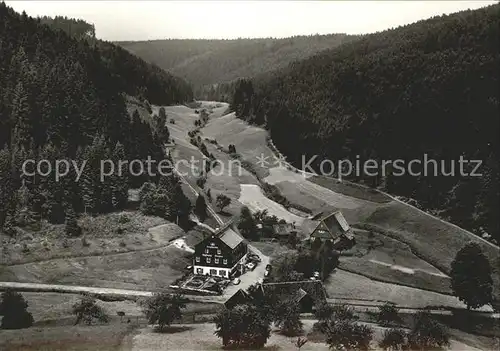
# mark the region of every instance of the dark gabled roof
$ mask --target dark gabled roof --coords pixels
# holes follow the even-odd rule
[[[270,294],[277,296],[280,300],[290,300],[294,302],[298,302],[308,295],[316,302],[326,301],[327,295],[322,282],[318,280],[314,281],[310,280],[305,281],[289,282],[267,283],[261,285],[265,295]]]
[[[232,249],[236,248],[236,247],[245,240],[238,234],[238,231],[234,225],[235,224],[231,221],[219,228],[210,236],[205,239],[196,245],[196,246],[200,245],[207,240],[209,240],[215,237],[219,238],[222,242]]]
[[[309,219],[314,220],[319,220],[323,215],[323,211],[319,211],[321,212],[318,212],[312,215]]]
[[[230,309],[239,304],[245,303],[251,300],[252,299],[250,295],[248,293],[241,289],[239,289],[236,293],[231,296],[224,304],[226,308]]]
[[[332,239],[336,239],[343,235],[352,236],[352,231],[343,214],[339,211],[336,211],[322,218],[314,229],[311,233],[311,236],[317,238]]]

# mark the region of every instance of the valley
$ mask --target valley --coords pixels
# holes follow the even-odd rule
[[[396,221],[393,208],[405,208],[403,204],[390,200],[369,201],[367,196],[356,197],[349,195],[349,185],[344,185],[336,192],[284,167],[259,167],[257,157],[262,153],[271,159],[274,155],[266,143],[266,132],[235,118],[234,113],[224,114],[228,107],[226,103],[202,102],[198,108],[210,110],[208,124],[199,131],[202,138],[217,139],[217,145],[223,148],[232,143],[241,157],[255,167],[260,178],[242,168],[229,174],[219,172],[216,167],[208,174],[206,187],[211,189],[212,196],[222,193],[231,198],[231,204],[220,216],[223,222],[238,217],[242,206],[247,206],[253,211],[266,209],[269,213],[300,226],[303,239],[314,224],[305,214],[297,215],[264,195],[259,185],[261,180],[276,185],[289,200],[307,208],[313,213],[340,209],[350,224],[354,226],[358,244],[341,259],[339,271],[326,281],[327,291],[337,298],[349,298],[355,290],[357,298],[377,301],[386,300],[409,307],[432,305],[454,307],[464,306],[453,297],[431,293],[426,300],[426,291],[450,294],[447,272],[454,254],[449,238],[445,251],[436,246],[436,240],[427,248],[418,238],[426,235],[427,231],[407,231],[409,224],[404,218],[418,216],[406,206],[406,216]],[[63,284],[143,290],[164,289],[182,274],[183,270],[190,262],[191,253],[172,244],[173,239],[184,238],[188,247],[192,247],[204,237],[196,228],[185,233],[174,224],[155,225],[149,217],[142,218],[132,212],[123,212],[123,216],[138,218],[137,222],[149,235],[135,241],[106,249],[99,235],[85,235],[90,244],[77,254],[78,241],[65,255],[58,249],[53,253],[45,251],[44,258],[34,256],[31,263],[28,256],[23,257],[26,262],[17,262],[14,256],[3,269],[0,277],[4,280],[24,282]],[[171,151],[175,161],[204,158],[203,154],[189,142],[188,134],[198,116],[193,109],[186,106],[164,106],[168,117],[175,120],[175,124],[168,124],[175,144]],[[202,190],[196,187],[196,177],[180,163],[179,172],[186,172],[184,190],[188,197]],[[461,233],[422,214],[420,228],[425,225],[445,227],[442,232],[455,236]],[[208,148],[223,164],[231,161],[230,156],[209,144]],[[377,226],[379,213],[391,210],[392,221],[384,220],[386,227]],[[266,243],[266,253],[271,256],[279,247],[280,243]],[[414,288],[414,293],[419,299],[405,298]],[[439,270],[432,263],[439,259],[443,269]],[[474,240],[474,236],[462,231],[468,240]],[[390,284],[398,284],[389,289],[395,293],[385,294]],[[37,246],[33,246],[32,250],[36,256]],[[117,237],[111,232],[108,237]],[[409,287],[399,289],[398,285]]]
[[[498,4],[480,5],[449,4],[456,12],[447,12],[428,1],[411,11],[397,4],[322,2],[306,3],[197,3],[186,16],[187,3],[167,2],[147,3],[96,4],[89,2],[82,19],[32,13],[35,5],[0,2],[0,299],[0,351],[39,350],[114,351],[249,349],[282,350],[497,350],[500,336],[500,255],[499,240],[498,95]],[[46,2],[37,10],[47,11],[60,5]],[[115,37],[100,36],[112,27]],[[218,40],[209,36],[222,29]]]

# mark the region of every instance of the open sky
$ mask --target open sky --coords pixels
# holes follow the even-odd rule
[[[83,19],[95,25],[97,37],[107,40],[140,40],[174,38],[199,38],[284,37],[299,35],[337,33],[357,34],[370,33],[410,23],[445,13],[451,13],[467,9],[473,9],[496,3],[498,1],[434,1],[427,1],[5,1],[18,12],[25,10],[32,17],[46,15],[51,16],[60,15]]]

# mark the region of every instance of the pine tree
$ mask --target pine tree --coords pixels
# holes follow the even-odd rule
[[[199,193],[195,206],[195,213],[202,222],[207,218],[207,211],[206,207],[207,207],[205,200],[205,198],[200,194]]]
[[[253,240],[257,239],[257,227],[256,222],[251,212],[248,207],[245,206],[241,209],[239,222],[238,227],[241,233],[246,239]]]
[[[115,147],[113,152],[112,159],[115,169],[112,176],[112,181],[111,185],[112,193],[112,204],[114,209],[122,209],[126,206],[128,198],[128,174],[126,165],[120,165],[120,161],[125,160],[125,153],[124,148],[122,144],[118,142]]]
[[[65,231],[68,236],[72,237],[76,237],[81,235],[82,231],[81,227],[78,225],[77,218],[76,214],[72,207],[69,207],[67,211],[66,210],[65,227]]]
[[[3,316],[0,327],[2,329],[18,329],[27,328],[33,325],[34,320],[33,319],[32,314],[27,311],[28,304],[21,294],[11,290],[7,290],[0,295],[0,315]]]
[[[9,150],[5,146],[0,152],[0,228],[3,226],[7,212],[7,206],[10,202],[13,195],[14,190],[11,172],[11,156]]]
[[[30,119],[30,107],[28,101],[28,95],[21,81],[19,81],[14,92],[12,114],[12,118],[15,122],[15,126],[13,134],[13,144],[25,148],[27,151],[33,142],[32,135],[32,123]]]

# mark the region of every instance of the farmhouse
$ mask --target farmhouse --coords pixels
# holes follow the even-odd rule
[[[315,227],[311,233],[310,239],[330,240],[335,243],[342,239],[346,239],[350,241],[354,241],[354,236],[352,230],[343,215],[340,211],[336,211],[319,220],[319,223]]]
[[[199,275],[206,275],[219,276],[229,278],[235,272],[239,265],[243,264],[246,258],[247,252],[247,245],[239,234],[237,229],[231,221],[209,236],[195,246],[195,251],[193,259],[193,273]]]
[[[239,304],[249,303],[256,300],[268,298],[275,302],[279,301],[299,306],[301,313],[310,312],[314,310],[315,305],[326,302],[327,295],[325,290],[321,281],[298,281],[296,282],[285,282],[261,284],[258,287],[251,295],[243,290],[239,290],[225,302],[225,307],[230,309]]]
[[[285,282],[262,284],[262,289],[265,295],[269,295],[280,301],[286,301],[289,303],[298,305],[301,312],[311,312],[314,308],[315,305],[326,302],[327,294],[321,281],[315,281],[305,280],[307,281]]]

